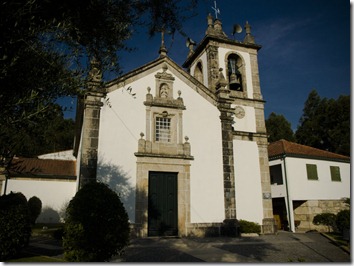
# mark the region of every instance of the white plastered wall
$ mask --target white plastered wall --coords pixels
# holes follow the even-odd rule
[[[218,109],[174,75],[174,98],[178,97],[178,89],[182,92],[181,96],[187,109],[183,113],[183,136],[188,136],[191,147],[191,153],[194,159],[191,163],[191,222],[221,222],[224,218],[223,187],[222,152],[221,132],[219,114]],[[106,177],[112,177],[112,179],[119,179],[118,175],[128,182],[124,189],[135,189],[136,175],[136,158],[133,154],[137,151],[140,132],[146,133],[146,108],[144,103],[147,92],[147,87],[151,88],[151,94],[155,95],[155,74],[163,71],[161,69],[129,84],[125,84],[125,88],[115,90],[107,95],[108,100],[102,108],[101,113],[99,145],[98,158],[99,158],[98,177],[105,179],[114,184],[114,180],[109,181]],[[135,194],[128,199],[125,203],[131,221],[135,221]],[[132,93],[136,93],[135,100],[127,91],[128,86],[132,88]],[[172,73],[168,69],[166,73]]]
[[[59,214],[62,208],[75,196],[76,190],[76,181],[52,181],[32,180],[27,178],[25,179],[8,179],[7,182],[6,194],[13,192],[21,192],[28,200],[34,196],[38,197],[42,203],[42,213],[37,222],[59,222]],[[41,217],[44,211],[48,213],[45,217]]]
[[[240,219],[255,222],[262,224],[263,215],[262,202],[261,177],[260,173],[259,156],[258,147],[256,142],[235,140],[233,142],[235,177],[236,208],[237,219]]]
[[[295,158],[287,157],[286,159],[287,175],[289,194],[292,200],[333,200],[340,199],[344,197],[350,197],[350,164],[332,161]],[[318,180],[308,180],[307,175],[306,164],[317,164]],[[331,179],[330,166],[336,166],[340,167],[341,181],[332,181]]]
[[[255,111],[254,107],[246,106],[242,106],[242,107],[245,111],[245,116],[242,118],[238,118],[234,115],[232,115],[233,118],[235,123],[233,125],[234,130],[239,131],[247,132],[251,132],[255,133],[256,131],[256,118]],[[232,104],[231,107],[234,108],[238,105]]]

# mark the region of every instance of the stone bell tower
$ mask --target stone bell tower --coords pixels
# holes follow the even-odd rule
[[[191,46],[187,59],[183,65],[190,73],[216,96],[218,108],[220,112],[224,177],[224,197],[225,219],[239,219],[247,215],[244,203],[249,196],[245,192],[247,186],[261,187],[261,192],[256,196],[259,203],[256,207],[262,212],[262,227],[263,233],[274,233],[274,224],[271,193],[267,146],[268,145],[264,114],[264,101],[261,93],[259,75],[257,54],[261,46],[256,44],[251,32],[251,27],[247,21],[245,25],[246,35],[242,41],[231,39],[224,33],[220,19],[215,19],[209,14],[207,18],[208,25],[205,36],[195,48]],[[247,169],[243,169],[242,153],[252,154],[253,165],[257,167],[257,172],[247,179]]]

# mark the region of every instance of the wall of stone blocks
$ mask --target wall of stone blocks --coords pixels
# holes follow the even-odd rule
[[[328,227],[320,225],[315,225],[312,223],[313,219],[317,214],[326,213],[332,213],[336,214],[340,211],[348,208],[348,207],[343,200],[311,200],[307,201],[293,201],[294,207],[294,216],[295,224],[299,223],[295,231],[303,231],[316,230],[320,232],[328,232]]]

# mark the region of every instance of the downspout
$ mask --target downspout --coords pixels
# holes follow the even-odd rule
[[[290,203],[288,189],[287,170],[286,172],[286,154],[284,154],[282,160],[283,158],[284,165],[284,169],[285,185],[286,189],[287,203],[288,208],[287,212],[288,216],[288,220],[289,230],[292,231],[292,225],[290,213]]]

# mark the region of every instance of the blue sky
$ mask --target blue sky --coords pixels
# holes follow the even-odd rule
[[[256,43],[261,45],[258,56],[261,89],[265,103],[265,118],[272,112],[283,115],[291,123],[293,130],[296,130],[306,100],[311,90],[315,88],[321,97],[333,98],[337,99],[339,95],[349,95],[351,90],[350,53],[350,0],[300,0],[296,1],[284,0],[249,0],[245,1],[233,0],[217,0],[217,5],[220,10],[218,17],[222,22],[224,32],[231,38],[232,26],[237,23],[243,27],[247,20],[252,28],[252,34],[255,38]],[[146,29],[140,28],[127,44],[137,49],[133,52],[121,54],[121,64],[124,73],[156,59],[161,40],[160,33],[150,39],[146,33]],[[198,15],[184,22],[183,29],[188,36],[198,43],[203,38],[207,26],[206,17],[208,13],[215,14],[212,8],[214,0],[199,0],[197,11]],[[173,41],[171,36],[166,36],[165,42],[168,49],[168,55],[181,66],[186,58],[188,51],[185,45],[185,38],[176,32]],[[234,36],[238,40],[243,40],[245,31]],[[65,114],[68,117],[73,117],[73,112]]]

